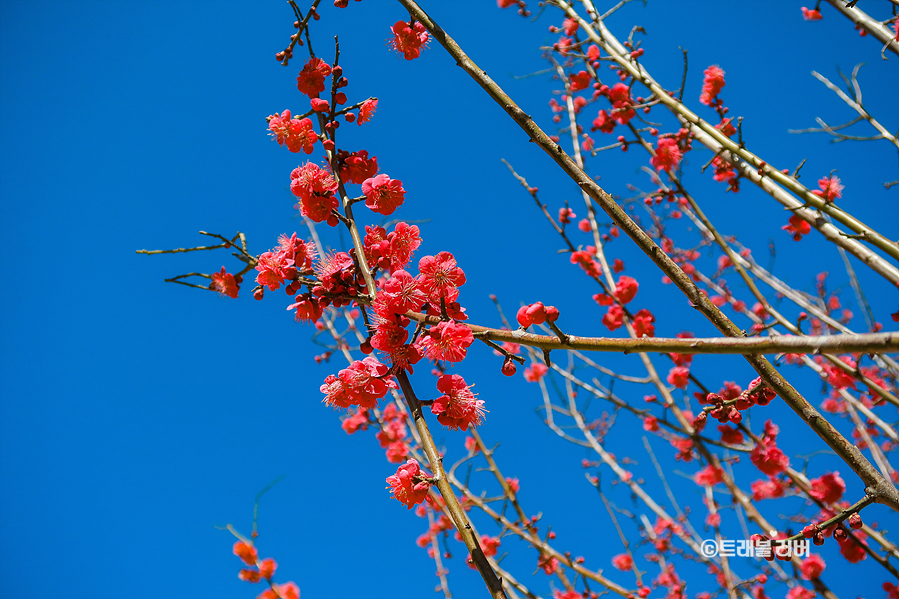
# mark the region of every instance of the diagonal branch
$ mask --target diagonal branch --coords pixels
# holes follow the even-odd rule
[[[899,56],[899,43],[894,38],[894,34],[886,27],[881,23],[867,14],[856,6],[849,7],[841,0],[825,0],[857,26],[867,32],[875,38],[885,45],[881,55],[885,59],[884,51],[888,49]]]

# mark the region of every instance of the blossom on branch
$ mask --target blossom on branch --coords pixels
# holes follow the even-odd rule
[[[624,311],[620,305],[615,304],[610,306],[607,312],[602,318],[602,322],[611,332],[619,328],[623,325],[624,317]]]
[[[388,367],[369,355],[363,361],[355,361],[346,369],[340,371],[337,376],[329,375],[320,388],[321,392],[325,394],[324,403],[329,406],[340,408],[347,408],[354,405],[364,408],[372,408],[376,406],[379,399],[383,397],[391,386],[384,378],[388,371]]]
[[[380,306],[382,301],[391,314],[404,314],[410,310],[419,310],[427,300],[426,296],[420,288],[417,280],[404,270],[396,270],[388,281],[383,283],[381,292],[376,300]],[[390,314],[380,314],[385,317]]]
[[[824,503],[834,503],[840,501],[846,489],[845,483],[838,472],[830,472],[811,480],[811,489],[809,493],[810,496]]]
[[[634,315],[633,324],[637,338],[645,337],[654,337],[654,327],[655,317],[648,309],[642,309]]]
[[[258,552],[256,548],[242,541],[237,541],[233,546],[233,553],[240,558],[243,562],[249,566],[255,566],[258,558]]]
[[[409,23],[402,21],[398,21],[390,28],[394,35],[393,39],[388,42],[390,46],[407,60],[412,60],[419,57],[422,49],[426,48],[430,40],[430,36],[426,29],[420,22],[416,22],[410,27]]]
[[[827,203],[833,203],[836,198],[841,198],[844,187],[841,183],[839,178],[833,175],[828,177],[823,178],[818,181],[819,188],[818,190],[814,190],[810,193],[822,198]]]
[[[483,423],[484,401],[477,400],[462,376],[458,375],[443,375],[438,378],[437,388],[443,395],[435,400],[431,407],[431,411],[436,415],[439,422],[450,429],[467,431],[469,426],[476,427]]]
[[[824,19],[820,12],[817,8],[813,9],[809,9],[806,7],[801,7],[802,14],[804,20],[809,21],[816,21]]]
[[[418,461],[414,459],[410,459],[400,466],[395,474],[386,478],[388,488],[396,499],[410,509],[416,505],[422,503],[428,495],[430,484],[426,481],[420,480],[422,475]]]
[[[223,296],[234,298],[238,298],[239,286],[240,282],[236,276],[226,272],[226,268],[223,266],[220,272],[212,274],[212,282],[209,288],[214,291],[218,291]]]
[[[633,300],[638,291],[639,285],[635,279],[631,277],[623,275],[619,279],[616,285],[615,294],[616,297],[621,304],[626,304]]]
[[[439,309],[441,297],[448,302],[456,300],[459,292],[458,288],[467,281],[463,270],[457,266],[456,260],[450,252],[441,252],[435,256],[425,256],[419,260],[419,279],[422,290],[428,295],[428,300],[434,302]]]
[[[750,454],[751,462],[760,470],[764,473],[773,476],[785,471],[789,464],[789,459],[776,445],[776,436],[778,432],[778,427],[774,425],[771,420],[767,420],[765,427],[765,434]]]
[[[421,336],[420,343],[428,359],[435,361],[461,362],[465,357],[468,347],[472,344],[474,339],[472,331],[468,326],[449,321],[440,323],[430,328],[428,334]]]
[[[385,174],[380,174],[372,178],[366,179],[362,184],[362,191],[366,198],[365,203],[372,211],[385,215],[390,215],[399,207],[403,204],[404,200],[405,191],[402,187],[402,182],[398,180],[394,180]]]
[[[668,383],[674,385],[675,387],[683,389],[687,387],[689,383],[689,379],[690,369],[684,366],[677,366],[672,368],[667,377]]]
[[[789,219],[789,224],[782,227],[782,229],[787,231],[793,234],[793,239],[796,241],[800,241],[803,235],[809,234],[811,230],[811,225],[799,216],[794,214]]]
[[[378,100],[376,99],[371,99],[364,101],[359,110],[359,115],[357,119],[357,123],[360,127],[364,123],[369,121],[377,108]]]
[[[332,217],[331,211],[339,206],[337,198],[332,196],[337,190],[337,183],[333,176],[323,169],[312,163],[308,163],[298,167],[291,172],[290,188],[292,193],[300,198],[300,203],[298,207],[303,215],[308,217],[315,222],[327,221],[331,224],[336,225],[338,220]]]
[[[617,569],[621,571],[627,571],[632,569],[633,565],[633,560],[631,556],[627,554],[618,554],[613,557],[611,561],[613,566]]]
[[[665,137],[658,140],[657,146],[655,150],[655,154],[650,160],[651,164],[657,171],[664,170],[669,173],[676,170],[682,158],[682,153],[675,139],[669,137]]]
[[[544,364],[536,362],[529,367],[525,368],[524,375],[526,381],[531,382],[537,382],[543,378],[548,371],[548,367]]]
[[[699,101],[703,104],[710,106],[714,106],[718,94],[725,85],[724,76],[725,72],[721,68],[716,65],[712,65],[704,71],[704,79],[701,96]]]
[[[312,122],[309,118],[299,119],[292,119],[290,110],[285,110],[279,115],[275,114],[269,117],[268,124],[271,136],[282,146],[286,144],[290,152],[298,153],[303,150],[306,154],[311,154],[318,137],[313,128]]]
[[[307,95],[311,98],[316,97],[325,90],[324,80],[330,75],[332,70],[330,65],[319,58],[313,57],[308,60],[299,74],[297,80],[297,87],[299,91]]]
[[[373,156],[369,159],[367,151],[363,150],[356,152],[349,153],[343,150],[338,150],[337,154],[338,160],[338,168],[341,179],[344,183],[362,184],[365,180],[375,176],[378,169],[377,158]]]
[[[723,481],[723,477],[724,473],[722,469],[710,464],[694,475],[694,480],[698,485],[711,487]]]
[[[278,585],[274,585],[274,588],[266,589],[264,592],[257,596],[257,599],[300,599],[300,592],[298,587],[293,581]]]

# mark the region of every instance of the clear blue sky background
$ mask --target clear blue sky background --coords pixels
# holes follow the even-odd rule
[[[160,2],[3,2],[0,6],[0,243],[7,267],[0,320],[0,596],[44,598],[252,597],[262,589],[238,581],[231,534],[214,528],[229,523],[249,532],[254,494],[279,475],[287,476],[262,502],[260,548],[279,562],[278,580],[296,580],[307,599],[362,594],[371,598],[431,596],[434,566],[413,541],[427,527],[384,492],[384,478],[393,471],[370,433],[347,437],[338,426],[338,415],[321,405],[320,382],[343,364],[314,364],[310,327],[295,324],[280,293],[256,304],[246,292],[236,301],[162,282],[167,276],[239,264],[225,253],[146,257],[133,251],[204,244],[197,231],[246,232],[253,254],[270,248],[280,233],[303,232],[286,185],[300,159],[266,138],[264,116],[289,108],[301,113],[309,101],[294,88],[301,57],[285,69],[273,59],[292,33],[290,8],[284,2]],[[563,328],[581,334],[603,334],[589,281],[557,251],[561,243],[500,161],[504,156],[536,186],[554,214],[566,199],[581,216],[584,208],[577,190],[436,44],[413,63],[396,58],[386,46],[390,25],[406,16],[399,5],[367,0],[340,11],[326,5],[312,32],[316,51],[329,58],[338,31],[351,102],[375,95],[381,102],[372,123],[340,128],[345,147],[377,154],[382,171],[402,180],[408,193],[400,218],[423,221],[421,255],[451,250],[469,275],[461,297],[475,322],[499,323],[487,294],[496,293],[509,311],[538,299],[561,308]],[[788,136],[786,129],[811,126],[816,115],[838,124],[853,114],[808,73],[815,68],[836,81],[836,68],[868,62],[860,77],[869,109],[895,131],[899,57],[881,62],[877,41],[859,38],[847,21],[825,7],[822,23],[803,23],[797,2],[742,5],[704,1],[683,4],[655,1],[631,4],[609,23],[622,39],[637,24],[648,31],[644,61],[663,84],[674,90],[682,77],[679,44],[691,52],[686,96],[697,109],[703,68],[719,63],[728,75],[723,97],[734,115],[745,115],[744,135],[751,148],[781,169],[808,158],[803,179],[809,183],[837,168],[846,187],[844,206],[894,239],[898,236],[897,187],[887,193],[881,183],[899,178],[895,153],[884,143],[830,145],[826,136]],[[487,402],[486,441],[503,443],[497,455],[505,474],[522,479],[521,499],[529,513],[543,512],[563,548],[601,568],[621,548],[594,490],[583,482],[582,451],[561,441],[539,422],[537,387],[498,376],[500,360],[478,347],[458,369]],[[547,103],[555,86],[547,75],[515,79],[546,67],[537,48],[556,39],[546,28],[561,21],[552,10],[535,25],[486,1],[423,4],[452,36],[544,127],[553,127]],[[684,181],[725,233],[738,235],[764,257],[770,238],[777,248],[774,272],[801,289],[812,290],[815,273],[828,269],[845,305],[855,306],[836,252],[813,236],[796,245],[781,229],[788,215],[748,183],[736,197],[697,170],[711,156],[702,148],[690,155]],[[623,238],[609,248],[642,283],[634,306],[654,309],[658,335],[715,333]],[[827,546],[827,581],[842,597],[876,597],[886,576],[868,561],[851,569]],[[592,160],[591,171],[611,193],[628,196],[627,184],[654,189],[640,168],[647,157],[614,151]],[[740,358],[696,360],[695,372],[714,389],[727,379],[745,385],[754,375]],[[609,447],[636,460],[649,488],[661,492],[630,418],[623,416]],[[878,320],[895,330],[896,290],[858,268]],[[479,596],[482,585],[455,544],[451,583],[456,596]],[[530,578],[537,556],[523,546],[506,564],[538,592],[549,596],[544,576]],[[692,475],[696,465],[675,464],[664,452],[670,479],[701,511],[701,490],[675,471]],[[801,428],[784,445],[794,453],[818,446]],[[434,429],[453,457],[460,455],[462,435]],[[896,530],[899,518],[877,505],[865,514]],[[639,362],[608,356],[603,362],[640,375]],[[817,399],[820,385],[804,372],[794,380]],[[843,467],[850,501],[862,495],[861,484]],[[819,455],[807,471],[817,477],[836,463]],[[803,506],[796,501],[766,508],[771,519]],[[637,402],[647,390],[621,386],[620,395]],[[422,390],[433,384],[424,368],[415,379]],[[635,510],[626,493],[613,492],[616,502]],[[345,247],[347,237],[330,236],[332,247]],[[782,597],[786,588],[769,585],[771,597]],[[687,592],[706,590],[699,576]],[[511,538],[501,550],[520,548]]]

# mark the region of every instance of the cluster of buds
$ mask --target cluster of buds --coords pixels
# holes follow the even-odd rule
[[[291,42],[285,49],[276,54],[276,60],[286,66],[291,58],[293,57],[293,48],[295,44],[299,44],[301,47],[304,44],[301,38],[301,31],[298,31],[290,36]],[[314,19],[319,20],[320,16],[316,11],[314,5],[310,10]],[[296,20],[293,25],[295,29],[299,30],[301,25],[300,21]]]
[[[728,399],[717,393],[710,393],[704,398],[699,398],[701,403],[713,406],[704,410],[694,421],[693,426],[698,430],[702,430],[709,415],[716,419],[721,423],[733,422],[735,425],[743,421],[741,412],[755,405],[764,406],[771,402],[776,397],[776,393],[771,389],[762,385],[761,378],[757,377],[750,384],[748,389],[740,393],[736,398]]]
[[[275,560],[271,558],[267,558],[263,560],[258,560],[258,552],[256,548],[250,544],[242,541],[237,541],[233,547],[233,553],[239,557],[248,567],[243,569],[239,572],[238,577],[242,580],[253,583],[257,583],[263,580],[271,581],[277,567]]]
[[[814,545],[819,546],[824,544],[825,540],[825,530],[821,528],[821,524],[811,524],[803,528],[802,533],[803,537],[812,539]],[[862,529],[863,523],[860,514],[856,512],[850,515],[846,521],[851,529],[855,530]],[[834,526],[832,533],[834,539],[839,542],[845,541],[849,536],[847,531],[839,524]]]
[[[553,306],[545,306],[541,301],[536,303],[521,307],[517,314],[517,320],[520,326],[525,329],[532,324],[542,324],[545,322],[553,323],[559,318],[559,310]]]

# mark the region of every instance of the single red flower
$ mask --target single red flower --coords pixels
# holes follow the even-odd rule
[[[789,464],[789,459],[776,445],[774,438],[765,436],[756,446],[751,452],[750,457],[752,463],[764,473],[773,476],[785,471]]]
[[[373,211],[384,215],[391,215],[404,201],[405,190],[402,187],[402,182],[398,180],[394,180],[385,174],[380,174],[372,178],[366,179],[362,184],[362,191],[366,198],[365,204]]]
[[[733,119],[731,118],[725,118],[717,125],[714,127],[719,130],[723,134],[728,137],[731,137],[738,132],[732,123]]]
[[[811,489],[809,495],[825,503],[834,503],[840,501],[846,489],[845,483],[837,472],[830,472],[811,480]]]
[[[591,86],[591,76],[585,71],[581,71],[576,74],[570,75],[570,92],[575,92],[587,89]]]
[[[382,291],[378,295],[379,301],[383,297],[384,304],[390,313],[380,315],[388,317],[393,314],[404,314],[410,310],[419,310],[427,300],[425,293],[419,288],[417,280],[404,270],[396,270],[388,281],[383,282]]]
[[[725,85],[724,76],[725,72],[721,68],[716,65],[712,65],[704,71],[704,79],[700,101],[703,105],[714,106],[718,94]]]
[[[357,123],[360,127],[364,123],[369,121],[377,108],[378,100],[376,99],[369,99],[364,102],[360,108]]]
[[[827,203],[833,203],[836,198],[841,198],[844,187],[841,183],[839,178],[835,176],[830,176],[818,180],[819,190],[813,190],[811,193],[820,197]]]
[[[296,153],[303,151],[307,154],[311,154],[318,137],[313,128],[312,122],[309,118],[299,119],[292,119],[290,110],[286,110],[279,115],[270,115],[268,124],[271,136],[282,146],[286,144],[290,152]]]
[[[760,501],[766,499],[772,499],[784,496],[785,489],[783,484],[777,479],[773,477],[766,481],[762,480],[753,481],[750,486],[753,496],[753,501]]]
[[[290,186],[292,193],[300,198],[300,202],[297,206],[303,215],[308,217],[317,223],[331,219],[331,211],[338,207],[338,199],[332,195],[337,191],[337,183],[333,176],[323,169],[312,163],[308,163],[298,167],[291,172],[291,179]]]
[[[412,60],[419,57],[422,49],[427,47],[430,40],[430,35],[422,24],[416,21],[413,27],[403,21],[397,21],[391,28],[394,38],[388,42],[390,46],[407,60]]]
[[[314,297],[311,293],[306,293],[297,295],[293,304],[287,306],[286,310],[295,310],[295,320],[298,322],[315,322],[321,318],[324,308],[321,304],[318,298]]]
[[[567,207],[559,208],[559,214],[558,218],[560,223],[565,224],[569,224],[576,215],[572,209]]]
[[[290,187],[293,194],[301,198],[308,198],[315,195],[322,196],[329,196],[333,194],[337,191],[337,182],[331,174],[315,164],[307,163],[294,169],[291,173],[291,178]]]
[[[633,565],[633,560],[631,556],[627,554],[618,554],[613,557],[611,561],[613,566],[617,569],[623,571],[627,571],[632,569]]]
[[[551,575],[557,570],[558,566],[558,560],[555,558],[547,554],[541,554],[538,558],[538,567],[542,568],[547,575]]]
[[[600,130],[604,133],[612,133],[618,123],[604,109],[599,111],[598,115],[592,124],[592,131]]]
[[[418,461],[414,459],[410,459],[400,466],[395,474],[387,477],[386,481],[394,497],[409,509],[423,502],[427,496],[430,487],[429,483],[419,479],[422,475]]]
[[[241,580],[252,583],[257,583],[261,580],[261,576],[259,571],[251,569],[241,569],[237,576]]]
[[[258,558],[258,552],[256,548],[242,541],[237,541],[233,546],[233,553],[240,558],[243,562],[249,566],[255,566]]]
[[[867,558],[867,554],[863,546],[867,545],[866,539],[868,535],[859,529],[851,532],[856,539],[849,537],[839,541],[840,551],[844,558],[851,563],[857,563]]]
[[[711,487],[723,481],[723,477],[724,473],[722,469],[710,464],[695,474],[694,480],[698,485]]]
[[[612,116],[618,123],[623,125],[628,123],[636,114],[633,108],[633,101],[630,95],[630,90],[628,86],[623,83],[618,83],[607,91],[607,95],[613,107]]]
[[[275,585],[275,589],[270,588],[258,596],[257,599],[300,599],[300,590],[294,582],[289,582],[281,585]]]
[[[715,181],[719,182],[728,181],[734,178],[736,174],[732,167],[732,165],[720,157],[714,157],[711,164],[715,167],[715,171],[713,177]]]
[[[330,112],[330,105],[328,101],[323,99],[317,98],[313,98],[310,100],[310,104],[313,111],[320,113],[326,113]]]
[[[623,325],[624,316],[624,312],[621,306],[617,304],[610,306],[607,312],[602,318],[602,322],[611,332],[619,328]]]
[[[372,347],[391,355],[407,342],[409,333],[405,328],[388,319],[379,319],[376,327],[375,332],[370,341]]]
[[[341,425],[342,429],[348,434],[353,434],[359,430],[367,430],[369,423],[369,411],[363,408],[354,410],[351,408],[348,412],[346,417],[342,420]]]
[[[438,378],[437,389],[443,395],[435,400],[431,407],[431,411],[436,415],[439,422],[450,429],[467,431],[469,426],[476,427],[483,423],[484,401],[477,400],[462,376],[458,375],[443,375]]]
[[[428,334],[422,336],[419,341],[428,359],[435,361],[461,362],[466,356],[467,349],[473,342],[474,338],[471,329],[467,326],[450,321],[440,323],[431,327]]]
[[[338,168],[341,179],[346,183],[361,184],[366,180],[375,176],[378,170],[377,157],[368,158],[368,151],[363,150],[356,152],[348,153],[343,150],[338,150]]]
[[[297,87],[300,92],[307,94],[310,98],[317,97],[317,95],[325,90],[324,80],[330,75],[332,70],[330,65],[319,58],[313,57],[308,60],[299,74],[297,81]]]
[[[815,592],[799,585],[796,585],[788,591],[786,595],[786,599],[813,599],[817,596]]]
[[[467,281],[463,270],[457,266],[456,260],[450,252],[441,252],[435,256],[425,256],[419,260],[419,277],[421,288],[428,296],[429,301],[433,301],[439,310],[441,296],[447,302],[455,301],[458,296],[458,288]]]
[[[578,264],[587,275],[595,278],[599,278],[603,272],[600,264],[594,257],[594,250],[593,246],[588,246],[586,250],[573,251],[570,260],[571,264]]]
[[[410,225],[404,222],[400,222],[395,227],[394,231],[387,236],[390,243],[389,253],[391,261],[391,270],[396,270],[405,267],[410,261],[415,251],[420,247],[421,243],[420,232],[418,227],[414,225]]]
[[[789,224],[782,227],[782,229],[787,231],[793,234],[793,239],[796,241],[800,241],[803,235],[809,234],[811,230],[811,225],[800,217],[795,214],[789,218]]]
[[[640,338],[644,336],[650,337],[654,337],[654,327],[655,317],[648,309],[642,309],[634,315],[633,324],[637,338]]]
[[[689,383],[689,368],[682,366],[677,366],[672,368],[667,377],[668,383],[682,389],[686,388]]]
[[[682,153],[678,145],[676,140],[669,137],[665,137],[658,140],[657,146],[655,150],[655,154],[650,160],[652,166],[657,170],[664,170],[669,173],[676,170],[682,158]]]
[[[548,371],[548,366],[538,362],[525,369],[524,374],[525,380],[529,382],[537,382],[545,376]]]
[[[371,355],[360,361],[355,361],[346,369],[340,371],[337,376],[329,375],[320,388],[321,392],[325,394],[324,403],[329,406],[340,408],[346,408],[355,405],[365,408],[372,408],[376,406],[379,399],[386,394],[392,384],[395,388],[395,383],[388,384],[384,378],[390,369]]]
[[[733,428],[725,424],[722,424],[717,427],[719,432],[721,433],[721,439],[722,443],[733,445],[739,445],[743,443],[744,439],[743,433],[738,429]]]
[[[819,578],[826,566],[824,560],[818,555],[810,555],[803,560],[800,567],[801,577],[805,580],[811,580]]]
[[[817,21],[823,19],[823,17],[818,9],[809,9],[806,7],[801,7],[802,14],[804,20],[809,21]]]
[[[621,304],[626,304],[633,300],[638,291],[639,285],[637,281],[631,277],[627,276],[621,276],[616,285],[615,296]]]
[[[212,282],[209,289],[219,292],[222,296],[226,296],[232,298],[238,298],[239,284],[234,275],[226,272],[224,265],[220,272],[212,274]]]

